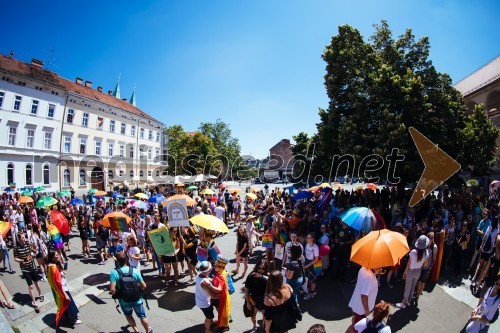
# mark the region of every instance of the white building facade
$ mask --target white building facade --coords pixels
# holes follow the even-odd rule
[[[163,142],[167,141],[163,136],[164,125],[136,107],[135,91],[130,101],[120,99],[119,84],[113,93],[104,93],[101,87],[93,88],[91,82],[78,78],[72,81],[59,77],[54,73],[43,69],[40,61],[28,64],[0,54],[0,77],[4,75],[10,79],[0,81],[0,100],[3,92],[3,99],[0,105],[0,124],[5,134],[0,140],[0,167],[7,172],[0,174],[0,185],[2,189],[14,183],[17,188],[43,186],[50,192],[66,189],[73,190],[79,195],[87,192],[91,188],[108,191],[119,185],[127,185],[132,188],[162,182],[163,164],[161,156],[164,152]],[[28,178],[29,163],[33,163],[32,167],[34,174],[31,182]],[[43,86],[38,77],[50,77],[51,81]],[[40,72],[32,78],[33,66],[37,66],[35,72]],[[16,84],[24,75],[25,84]],[[39,169],[39,178],[34,169]],[[14,170],[10,171],[12,165]]]

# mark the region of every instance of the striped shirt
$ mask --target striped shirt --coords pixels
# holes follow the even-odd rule
[[[21,271],[28,272],[32,272],[35,268],[35,263],[34,265],[33,255],[30,247],[29,242],[25,241],[23,246],[22,246],[18,243],[14,249],[14,257],[23,260],[20,264]],[[26,259],[29,258],[29,260]]]

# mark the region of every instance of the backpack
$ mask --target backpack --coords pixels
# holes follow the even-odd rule
[[[142,292],[137,281],[133,276],[133,268],[129,267],[129,271],[125,275],[122,271],[121,268],[115,269],[119,275],[118,286],[117,298],[121,299],[126,302],[136,302],[140,300],[142,296]]]
[[[366,323],[367,325],[366,329],[363,330],[362,333],[377,333],[385,327],[387,325],[383,324],[377,327],[373,327],[371,324],[371,321],[373,320],[367,319]]]

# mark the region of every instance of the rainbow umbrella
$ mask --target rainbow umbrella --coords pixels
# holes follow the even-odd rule
[[[131,203],[132,208],[133,207],[135,207],[137,208],[146,210],[149,209],[149,205],[148,204],[144,202],[139,200],[136,200]]]
[[[127,215],[121,212],[111,212],[113,213],[106,214],[102,220],[100,224],[105,227],[110,227],[110,220],[120,221],[119,225],[123,225],[124,224],[120,222],[124,220],[126,224],[130,224],[131,218]]]
[[[7,234],[11,228],[12,226],[12,222],[10,222],[0,221],[0,233],[2,234],[2,238],[6,239],[5,238]]]
[[[54,205],[58,203],[58,200],[48,196],[44,196],[38,200],[35,206],[40,208],[42,207],[46,207]]]

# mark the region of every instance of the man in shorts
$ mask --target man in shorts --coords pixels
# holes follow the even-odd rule
[[[14,257],[15,261],[19,263],[23,276],[27,283],[29,288],[29,294],[31,298],[33,307],[34,307],[36,313],[39,313],[39,309],[36,303],[36,299],[34,295],[33,284],[34,283],[39,295],[40,302],[44,302],[44,297],[42,294],[39,284],[40,279],[34,262],[33,253],[29,243],[26,241],[24,233],[20,230],[18,233],[18,241],[14,249]]]
[[[119,298],[119,303],[129,325],[130,325],[134,332],[139,332],[138,328],[132,314],[133,311],[140,320],[147,333],[152,333],[153,331],[148,322],[146,315],[142,296],[137,302],[127,302]],[[119,278],[120,276],[116,269],[113,269],[110,274],[110,290],[112,295],[117,294],[120,290],[119,283]],[[116,256],[118,264],[121,267],[119,269],[126,275],[129,271],[130,267],[126,266],[127,258],[126,254],[123,252],[119,252]],[[146,289],[146,285],[138,270],[133,269],[132,275],[139,285],[142,290]]]

